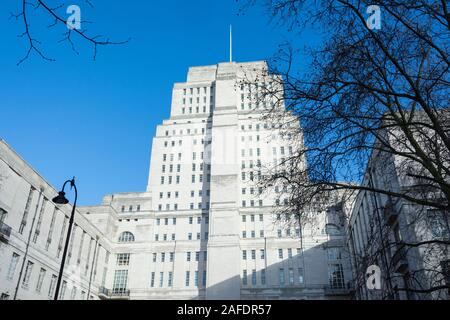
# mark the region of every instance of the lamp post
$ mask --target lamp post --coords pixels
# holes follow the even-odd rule
[[[66,197],[64,191],[67,184],[70,183],[70,187],[74,189],[75,193],[75,197],[70,218],[69,223],[66,240],[65,244],[61,263],[55,293],[54,300],[58,300],[61,282],[62,280],[64,268],[67,252],[69,241],[74,220],[74,216],[76,207],[77,199],[77,188],[75,184],[75,177],[71,180],[67,180],[63,185],[62,190],[58,194],[52,201],[56,204],[64,205],[69,203],[69,201]]]

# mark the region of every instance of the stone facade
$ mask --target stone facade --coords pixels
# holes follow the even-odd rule
[[[174,84],[170,118],[157,128],[153,142],[147,191],[139,193],[122,193],[105,196],[102,205],[78,208],[75,237],[71,261],[80,275],[76,282],[71,281],[71,270],[67,268],[67,292],[75,287],[86,292],[86,276],[93,261],[95,278],[91,280],[90,296],[94,299],[324,299],[348,298],[350,294],[348,284],[351,279],[350,263],[345,245],[345,209],[334,207],[319,214],[316,223],[299,227],[285,227],[274,213],[274,207],[279,205],[274,194],[262,194],[257,182],[261,175],[261,168],[281,161],[295,150],[271,125],[262,121],[263,106],[254,102],[248,91],[258,92],[258,75],[268,69],[265,62],[233,63],[189,68],[187,82]],[[16,270],[12,281],[3,281],[10,273],[12,260],[17,258],[18,266],[32,260],[36,265],[30,273],[37,278],[41,261],[47,261],[44,283],[49,286],[50,274],[56,274],[59,257],[52,251],[45,251],[46,235],[41,238],[42,243],[31,244],[25,260],[27,233],[34,233],[33,214],[41,210],[41,202],[37,203],[37,195],[33,197],[23,235],[18,233],[24,212],[30,187],[38,189],[45,183],[42,198],[51,199],[56,192],[5,144],[1,142],[2,188],[0,206],[6,213],[2,222],[12,228],[10,238],[1,244],[0,259],[0,291],[12,295],[15,283],[24,277]],[[57,209],[47,200],[43,219],[52,219],[52,211],[58,212],[58,223],[54,225],[55,233],[64,234],[61,222],[70,207]],[[38,294],[31,288],[19,290],[18,299],[47,298],[47,294]],[[42,234],[47,235],[50,223],[42,223]],[[254,79],[255,83],[243,84],[244,77]],[[95,257],[92,252],[95,242],[98,248]],[[28,281],[35,287],[37,279],[32,278]],[[51,241],[59,242],[55,234]],[[71,299],[68,293],[63,298]]]

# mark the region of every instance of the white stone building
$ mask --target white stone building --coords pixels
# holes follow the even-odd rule
[[[265,104],[275,103],[269,100],[257,103],[253,99],[265,82],[259,76],[267,70],[266,62],[234,63],[189,68],[187,82],[174,84],[170,119],[158,127],[153,142],[147,191],[139,193],[122,193],[105,196],[101,205],[79,208],[71,263],[76,263],[79,278],[77,283],[71,283],[68,267],[66,289],[76,287],[75,299],[83,298],[77,292],[86,292],[86,280],[93,260],[94,274],[89,292],[92,298],[151,299],[313,299],[348,298],[350,293],[347,285],[351,278],[350,264],[344,246],[345,242],[344,225],[341,221],[345,213],[335,207],[318,215],[318,223],[298,228],[281,226],[272,210],[277,205],[275,194],[262,194],[257,182],[262,175],[261,168],[278,163],[294,151],[292,144],[279,135],[272,125],[260,120]],[[40,211],[40,204],[27,204],[27,193],[31,186],[38,189],[44,184],[46,200],[56,192],[2,142],[0,146],[2,165],[2,189],[8,192],[0,192],[0,207],[5,213],[2,217],[3,224],[12,227],[8,242],[1,244],[0,259],[0,292],[12,293],[15,281],[23,282],[29,274],[38,278],[38,266],[19,276],[13,266],[26,260],[41,265],[41,260],[52,262],[42,282],[50,284],[49,276],[55,272],[59,257],[53,253],[46,257],[45,243],[30,243],[28,257],[23,259],[27,241],[19,232],[20,221],[25,219],[29,230],[33,229],[31,213],[24,217],[25,206]],[[20,290],[18,298],[48,298],[35,292],[31,290]],[[48,207],[42,216],[50,220],[55,207],[47,201]],[[61,208],[58,212],[62,216],[68,212],[69,208]],[[42,232],[48,232],[48,224],[42,224]],[[244,79],[253,79],[253,84],[243,84]],[[55,230],[64,234],[60,225],[54,225]],[[12,273],[14,282],[4,282]],[[15,182],[9,177],[20,173]],[[37,279],[27,281],[36,286]],[[67,294],[63,297],[69,299],[74,296]],[[91,251],[97,248],[95,257]],[[23,172],[14,167],[18,164]]]
[[[446,289],[429,290],[450,284],[450,256],[448,242],[450,235],[449,221],[447,217],[448,213],[402,199],[378,193],[362,190],[357,194],[348,226],[348,244],[354,275],[355,298],[365,300],[393,299],[410,300],[441,299],[450,299],[450,292]],[[406,159],[402,155],[379,151],[384,148],[379,146],[373,150],[363,181],[363,186],[376,189],[391,191],[399,194],[411,195],[412,190],[421,182],[413,180],[407,173]],[[367,286],[367,268],[373,265],[379,266],[381,272],[380,281],[381,287],[371,291]],[[400,141],[399,134],[393,135],[392,142]],[[436,240],[442,244],[432,242]]]

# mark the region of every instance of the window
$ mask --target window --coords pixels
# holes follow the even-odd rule
[[[254,268],[252,271],[252,285],[256,286],[255,285],[257,284],[256,275],[256,271]]]
[[[169,272],[168,275],[168,287],[172,287],[173,285],[173,272]]]
[[[36,287],[36,292],[41,292],[42,286],[43,281],[45,277],[46,271],[44,268],[41,268],[40,270],[38,279]]]
[[[433,237],[437,238],[441,238],[445,239],[449,238],[448,228],[446,222],[444,214],[442,212],[435,210],[428,210],[427,217],[428,215],[428,225],[430,230]]]
[[[13,253],[10,263],[7,275],[7,279],[10,280],[11,280],[14,278],[15,272],[19,258],[19,255],[15,253]]]
[[[282,236],[282,231],[283,230],[279,229],[278,228],[277,233],[278,238],[281,238]]]
[[[128,276],[128,270],[116,270],[114,276],[113,289],[113,293],[118,294],[122,294],[126,292]]]
[[[189,224],[193,224],[193,217],[189,217]]]
[[[283,259],[283,249],[278,249],[278,253],[279,259]]]
[[[242,222],[246,222],[246,217],[244,214],[242,217]]]
[[[54,296],[57,280],[57,276],[56,275],[52,275],[49,288],[48,296],[49,298],[53,298]]]
[[[243,260],[247,260],[247,252],[248,251],[244,250],[242,252],[242,258]]]
[[[157,253],[153,253],[153,262],[156,262],[157,260]]]
[[[28,288],[29,284],[29,282],[32,272],[34,264],[33,262],[29,261],[28,260],[26,267],[24,276],[22,281],[22,285],[24,288]]]
[[[152,272],[151,275],[151,279],[150,286],[153,287],[154,287],[155,283],[155,272]]]
[[[189,287],[190,283],[190,271],[186,271],[185,278],[185,286],[188,287]]]
[[[164,273],[162,272],[160,272],[159,287],[163,287],[164,275]]]
[[[120,266],[128,266],[129,264],[130,258],[130,254],[128,253],[120,253],[122,254],[117,254],[117,265]]]
[[[285,285],[285,275],[284,268],[280,268],[279,271],[279,284],[281,285]]]
[[[294,285],[294,272],[293,268],[289,268],[288,272],[289,278],[289,283],[290,285]]]
[[[246,238],[246,231],[242,231],[242,238]]]
[[[191,260],[191,252],[187,252],[186,257],[186,261],[190,262]]]
[[[199,276],[198,271],[195,271],[194,276],[194,284],[197,288],[199,285]]]
[[[256,250],[251,250],[251,254],[252,260],[255,260],[256,258]]]
[[[343,269],[342,264],[330,264],[328,268],[329,282],[331,288],[336,289],[342,289],[345,287],[344,284],[344,280]]]
[[[267,270],[263,269],[261,271],[261,284],[264,285],[266,284],[266,271]]]
[[[264,238],[264,230],[260,230],[260,237],[263,238]]]
[[[130,232],[127,231],[122,233],[121,234],[119,237],[119,242],[134,242],[135,240],[134,235]]]
[[[74,285],[72,288],[71,295],[71,300],[75,300],[77,291],[77,289]]]
[[[290,248],[288,248],[288,258],[292,258],[292,249]]]
[[[161,262],[165,262],[165,252],[162,252],[161,255]]]
[[[35,189],[32,187],[31,186],[29,193],[25,207],[21,223],[19,229],[19,233],[22,234],[27,223],[27,220],[33,196]]]
[[[243,270],[242,280],[242,284],[245,285],[247,285],[247,270]]]
[[[67,288],[67,283],[64,279],[62,282],[61,290],[58,298],[60,300],[64,300],[66,288]]]
[[[303,268],[298,268],[298,281],[301,285],[304,281],[304,273]]]
[[[169,258],[171,263],[172,262],[174,261],[174,252],[170,252]]]

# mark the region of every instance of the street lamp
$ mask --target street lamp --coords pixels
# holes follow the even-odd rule
[[[75,184],[75,177],[71,180],[67,180],[63,185],[62,190],[58,194],[52,201],[56,204],[64,205],[69,203],[69,201],[66,197],[64,191],[67,184],[70,183],[70,187],[74,189],[75,193],[75,197],[70,218],[69,223],[66,240],[59,272],[54,299],[54,300],[58,300],[59,292],[64,269],[68,246],[74,220],[74,216],[76,207],[77,199],[77,188]]]

